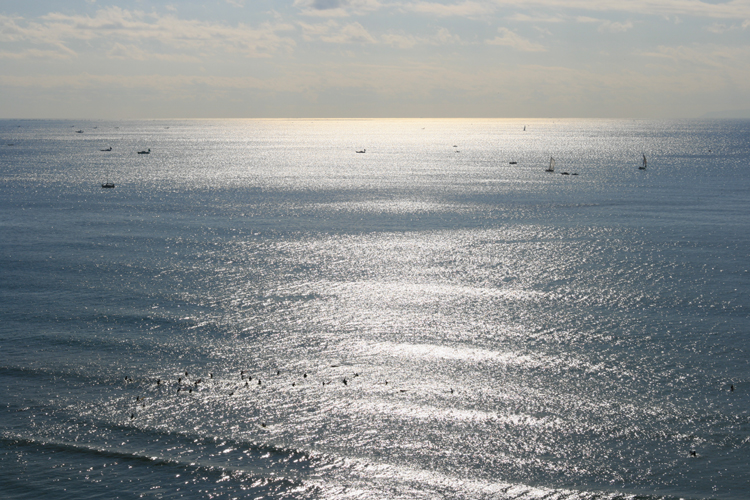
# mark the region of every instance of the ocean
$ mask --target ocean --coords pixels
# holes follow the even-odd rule
[[[301,120],[0,121],[0,497],[7,499],[386,499],[525,499],[565,500],[748,499],[750,487],[750,120]]]

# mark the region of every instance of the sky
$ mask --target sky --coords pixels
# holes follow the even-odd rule
[[[83,0],[0,0],[0,118],[401,118],[647,118],[750,117],[750,0],[219,0],[209,1]]]

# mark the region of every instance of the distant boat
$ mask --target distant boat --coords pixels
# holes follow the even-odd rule
[[[510,161],[509,164],[512,165],[516,165],[517,163],[517,161]]]
[[[105,149],[101,149],[99,150],[105,152],[112,151],[112,147],[110,146],[109,148]]]
[[[643,161],[642,166],[639,167],[639,170],[646,170],[647,166],[647,160],[645,156],[645,154],[643,154]]]
[[[115,186],[115,184],[108,181],[106,182],[101,184],[101,187],[104,188],[114,188]]]
[[[544,171],[549,172],[554,172],[555,162],[554,158],[550,156],[550,160],[549,167]]]
[[[80,133],[78,134],[85,132],[82,130],[77,130],[76,133]]]
[[[524,126],[523,131],[526,131],[526,126]]]
[[[366,151],[366,149],[362,149],[364,150],[359,150],[355,152],[357,153],[365,153]]]
[[[150,154],[151,151],[150,148],[148,150],[142,151],[138,151],[137,154]]]

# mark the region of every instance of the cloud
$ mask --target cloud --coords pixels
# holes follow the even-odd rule
[[[560,23],[565,22],[565,18],[558,16],[551,16],[531,15],[520,13],[516,13],[512,15],[505,18],[512,22],[519,22],[542,23]]]
[[[399,7],[402,11],[417,12],[442,17],[460,16],[465,17],[472,17],[490,14],[499,10],[517,9],[521,11],[539,11],[550,10],[554,12],[622,12],[643,15],[668,16],[684,16],[714,18],[727,18],[746,19],[750,18],[750,3],[746,0],[731,0],[719,2],[710,2],[699,0],[599,0],[595,2],[590,0],[498,0],[484,1],[468,0],[441,2],[419,0],[413,1],[405,0]],[[540,18],[553,19],[557,16],[539,15]]]
[[[350,23],[342,26],[337,22],[333,20],[329,20],[326,24],[309,24],[301,22],[297,24],[302,28],[303,38],[307,41],[313,41],[318,40],[329,43],[347,44],[356,43],[377,43],[377,41],[360,23]]]
[[[12,52],[4,51],[0,52],[0,59],[13,59],[17,60],[34,59],[70,59],[77,56],[76,52],[70,51],[47,50],[33,49],[29,49],[17,52]]]
[[[656,50],[642,53],[643,56],[670,61],[676,65],[686,66],[695,72],[701,68],[720,69],[731,73],[744,72],[750,72],[746,61],[750,60],[750,46],[733,47],[716,45],[703,46],[699,45],[688,46],[681,45],[677,46],[659,46]]]
[[[130,11],[115,7],[98,10],[94,16],[51,13],[41,17],[39,21],[25,21],[19,18],[0,16],[0,40],[50,47],[46,51],[63,55],[76,54],[75,46],[80,46],[80,50],[90,50],[94,44],[100,49],[112,51],[124,58],[126,54],[117,47],[130,46],[137,59],[149,58],[162,59],[165,54],[181,53],[190,55],[205,54],[237,53],[247,57],[268,57],[275,52],[291,50],[295,44],[294,40],[279,33],[295,29],[292,25],[266,23],[253,27],[241,23],[234,25],[181,19],[171,15],[146,14],[140,11]]]
[[[379,10],[382,6],[378,0],[295,0],[293,5],[299,9],[303,15],[318,17],[348,17],[354,15],[362,15]]]
[[[381,39],[384,44],[401,49],[409,49],[421,44],[424,43],[424,39],[422,38],[411,35],[389,33],[381,36]]]
[[[402,8],[407,11],[439,17],[458,17],[475,18],[491,14],[496,10],[492,3],[484,2],[479,2],[468,0],[455,4],[448,4],[422,1],[404,5]]]
[[[598,29],[600,33],[608,32],[613,33],[620,33],[625,32],[633,28],[633,24],[629,21],[625,23],[607,21],[603,21],[600,25]]]
[[[452,33],[447,28],[439,28],[434,35],[425,37],[419,37],[411,35],[397,34],[385,34],[380,37],[380,41],[387,45],[402,49],[409,49],[419,45],[441,46],[444,45],[463,45],[465,44],[461,37]]]
[[[376,43],[376,41],[360,23],[352,23],[343,27],[335,36],[324,38],[323,41],[334,43]]]
[[[521,37],[507,28],[501,27],[498,30],[499,36],[485,42],[486,44],[508,46],[521,51],[530,52],[541,52],[546,51],[545,47],[539,44],[534,43]]]
[[[599,24],[598,30],[601,34],[606,32],[615,33],[619,33],[627,31],[633,28],[633,24],[629,21],[624,23],[617,22],[585,16],[575,16],[575,22],[582,23]]]

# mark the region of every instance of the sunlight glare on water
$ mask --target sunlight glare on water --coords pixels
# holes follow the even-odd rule
[[[4,401],[0,461],[9,498],[54,497],[67,487],[71,495],[171,498],[369,498],[742,499],[750,489],[746,464],[750,429],[748,391],[747,287],[750,276],[747,123],[566,120],[262,120],[99,123],[95,133],[71,134],[68,122],[27,123],[14,147],[0,153],[3,226],[0,384]],[[643,153],[651,158],[648,171],[637,171]],[[544,172],[551,155],[556,159],[556,174]],[[104,177],[116,182],[115,190],[100,189]]]

